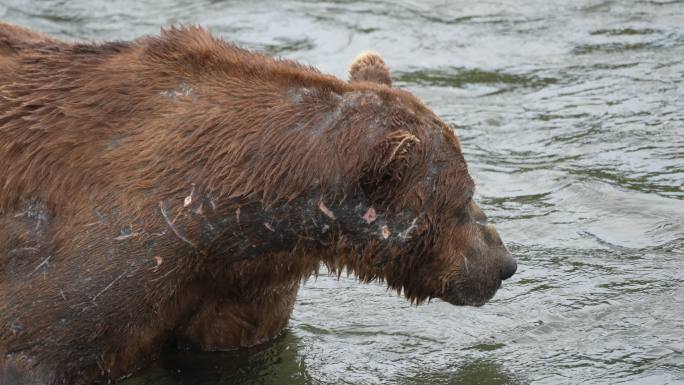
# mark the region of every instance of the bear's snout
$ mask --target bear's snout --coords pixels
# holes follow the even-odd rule
[[[484,241],[488,248],[492,248],[497,250],[496,254],[500,254],[500,250],[504,250],[501,256],[501,266],[499,270],[499,276],[501,280],[505,280],[514,275],[517,269],[517,262],[514,256],[509,251],[501,239],[494,225],[487,223],[482,227],[484,236]]]
[[[505,280],[513,276],[517,270],[517,262],[515,258],[511,253],[507,251],[506,255],[504,257],[502,266],[500,272],[500,276],[501,280]]]

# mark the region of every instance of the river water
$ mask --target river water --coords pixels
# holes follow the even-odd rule
[[[158,363],[122,385],[222,384],[684,384],[684,1],[523,0],[519,1],[259,1],[166,0],[141,2],[88,0],[50,1],[0,0],[0,19],[71,39],[130,39],[173,23],[198,23],[243,46],[306,62],[342,78],[356,54],[369,48],[379,51],[393,70],[396,85],[416,93],[456,130],[478,188],[476,197],[520,261],[518,273],[501,288],[493,301],[481,308],[458,308],[437,300],[416,308],[379,285],[360,285],[351,277],[332,278],[325,274],[304,284],[286,334],[274,343],[250,352],[214,354],[171,351]]]

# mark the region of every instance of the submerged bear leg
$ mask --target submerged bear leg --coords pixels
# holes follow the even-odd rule
[[[188,342],[194,347],[207,351],[221,351],[253,346],[270,341],[279,335],[286,326],[293,309],[299,287],[298,281],[290,285],[284,285],[273,290],[267,295],[252,302],[241,302],[237,299],[227,298],[213,298],[206,301],[193,317],[185,330],[181,335],[181,339]]]

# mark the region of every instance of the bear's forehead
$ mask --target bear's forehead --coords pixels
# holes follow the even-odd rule
[[[367,83],[342,92],[328,88],[324,88],[313,86],[299,86],[287,88],[283,94],[283,101],[288,104],[296,105],[305,108],[312,108],[320,111],[321,118],[316,125],[330,125],[340,119],[346,119],[352,114],[356,114],[359,118],[364,119],[369,131],[387,129],[391,130],[404,129],[414,132],[420,131],[426,138],[438,158],[449,158],[455,156],[462,159],[460,144],[453,130],[417,98],[407,91]]]
[[[446,126],[439,118],[417,98],[409,92],[380,85],[366,84],[342,91],[314,86],[297,86],[287,88],[283,94],[283,102],[296,105],[326,104],[342,111],[349,110],[356,110],[360,112],[366,109],[371,109],[377,112],[383,112],[387,114],[401,114],[414,117],[416,122],[437,127]]]

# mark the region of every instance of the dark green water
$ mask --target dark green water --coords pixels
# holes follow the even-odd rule
[[[336,2],[278,1],[52,1],[0,0],[0,19],[69,38],[126,39],[158,31],[160,25],[197,22],[242,45],[310,63],[325,71],[344,77],[349,63],[361,50],[376,49],[394,70],[396,84],[417,94],[457,130],[478,189],[478,200],[519,259],[519,273],[505,284],[491,303],[481,308],[459,308],[437,301],[416,308],[377,285],[360,285],[351,278],[334,279],[326,276],[305,283],[286,335],[273,344],[248,354],[169,353],[154,367],[122,383],[126,385],[220,384],[684,384],[684,1],[340,1]]]

